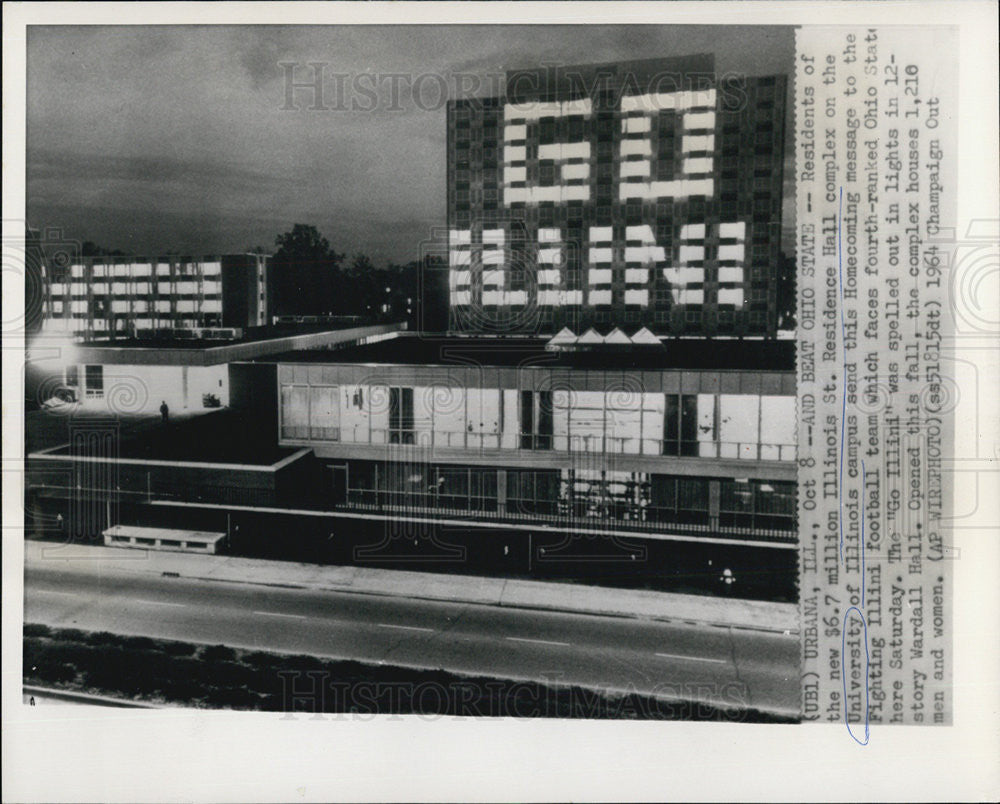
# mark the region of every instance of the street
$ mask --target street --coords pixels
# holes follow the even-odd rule
[[[246,648],[426,668],[441,668],[461,673],[631,691],[732,707],[738,703],[771,713],[794,717],[799,710],[798,637],[758,631],[358,594],[264,587],[111,571],[96,561],[93,567],[54,564],[25,569],[25,622]]]

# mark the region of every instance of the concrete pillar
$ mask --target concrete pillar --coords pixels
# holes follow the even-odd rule
[[[507,511],[507,478],[506,469],[497,469],[497,511],[500,516],[504,516]]]
[[[709,525],[713,530],[717,530],[719,526],[719,519],[721,495],[720,482],[716,480],[709,481]]]

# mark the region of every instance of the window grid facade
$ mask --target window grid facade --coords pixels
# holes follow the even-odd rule
[[[320,385],[280,383],[280,438],[287,443],[332,442],[367,445],[395,444],[470,450],[521,450],[600,455],[638,455],[762,461],[792,461],[795,457],[795,398],[787,395],[702,393],[693,394],[544,390],[381,385]]]
[[[500,330],[556,332],[565,325],[578,332],[591,325],[626,324],[664,334],[774,334],[776,330],[776,275],[780,249],[786,77],[748,77],[716,87],[711,56],[621,64],[602,84],[590,77],[597,68],[577,68],[588,80],[559,82],[540,72],[508,73],[506,97],[451,102],[448,109],[448,210],[451,329],[467,331]]]
[[[410,514],[542,522],[578,528],[616,529],[637,531],[671,529],[681,532],[721,534],[784,541],[794,540],[796,504],[794,481],[746,482],[619,470],[581,469],[542,470],[497,468],[410,461],[350,461],[342,466],[346,474],[345,503],[349,508]]]
[[[139,258],[87,258],[61,269],[47,267],[45,271],[43,310],[43,329],[82,337],[133,336],[140,333],[179,328],[260,326],[267,323],[267,256],[250,254],[203,258],[167,257],[150,260]]]

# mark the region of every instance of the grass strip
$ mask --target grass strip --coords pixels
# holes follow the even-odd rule
[[[793,721],[748,708],[739,685],[715,691],[733,704],[729,709],[684,699],[696,692],[664,687],[664,697],[567,685],[462,675],[442,670],[419,670],[397,666],[237,649],[221,645],[197,645],[185,642],[25,624],[23,647],[23,677],[25,683],[169,705],[183,705],[201,708],[344,715],[397,715],[602,719],[639,719],[785,723]]]

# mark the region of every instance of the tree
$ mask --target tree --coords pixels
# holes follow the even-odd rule
[[[383,271],[378,270],[369,256],[362,253],[356,253],[346,271],[341,292],[342,305],[339,311],[349,315],[377,316],[385,299]]]
[[[125,252],[117,249],[112,250],[88,240],[82,243],[80,249],[80,256],[85,257],[126,256]]]
[[[273,286],[275,293],[274,307],[278,314],[315,315],[330,313],[338,307],[339,267],[345,256],[335,252],[314,226],[296,223],[291,231],[278,235],[274,241],[277,249],[271,261],[274,279]]]
[[[276,237],[275,244],[278,248],[276,255],[310,256],[317,259],[328,257],[331,252],[329,241],[320,235],[315,226],[295,223],[291,231]]]
[[[396,322],[408,320],[415,324],[418,320],[420,297],[420,271],[418,262],[405,265],[390,263],[384,268],[378,268],[367,255],[360,253],[354,256],[344,278],[343,298],[350,301],[350,306],[345,309],[346,313],[370,316],[379,320]]]

